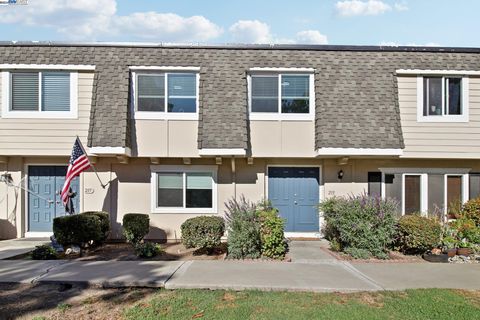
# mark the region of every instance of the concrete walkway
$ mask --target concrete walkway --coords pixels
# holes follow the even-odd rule
[[[225,289],[240,290],[244,289],[306,291],[326,292],[337,291],[344,292],[386,290],[401,290],[413,288],[447,288],[480,290],[480,264],[391,263],[351,263],[338,260],[319,248],[324,244],[320,241],[293,241],[289,243],[292,262],[258,261],[199,261],[73,261],[63,260],[43,261],[21,260],[0,260],[0,283],[62,283],[96,285],[106,287],[164,287],[168,289],[192,288],[205,289]],[[43,241],[16,240],[8,243],[0,241],[0,256],[13,255],[14,250],[29,250]]]
[[[190,261],[186,262],[170,261],[97,261],[91,262],[69,261],[49,261],[4,260],[0,262],[0,282],[31,283],[60,283],[85,284],[109,287],[115,286],[164,287],[168,289],[190,288],[209,289],[225,289],[240,290],[245,289],[307,291],[324,292],[338,291],[342,292],[388,290],[402,290],[412,288],[448,288],[480,290],[480,264],[454,264],[404,263],[350,263],[339,261],[330,261],[311,263],[252,261]]]
[[[23,254],[33,250],[36,246],[50,243],[49,238],[20,238],[22,239],[0,240],[0,260]]]

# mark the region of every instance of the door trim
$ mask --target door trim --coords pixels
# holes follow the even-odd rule
[[[323,173],[322,169],[322,165],[317,165],[307,164],[303,165],[299,164],[267,164],[265,172],[265,179],[264,183],[265,187],[265,199],[268,199],[269,183],[269,167],[291,167],[314,168],[319,168],[319,203],[323,201],[324,197]],[[321,237],[322,235],[321,231],[324,221],[323,217],[319,214],[319,227],[318,233]],[[304,232],[288,232],[289,237],[303,237]],[[316,236],[317,233],[310,233],[310,238],[312,234]],[[305,237],[309,237],[308,235]]]
[[[68,166],[68,159],[67,162],[58,162],[54,163],[50,162],[33,162],[24,164],[24,174],[22,186],[24,189],[22,193],[23,195],[23,201],[25,210],[23,215],[24,219],[23,227],[24,232],[23,237],[43,237],[52,235],[54,233],[46,232],[37,232],[29,230],[29,215],[28,198],[29,194],[26,190],[28,189],[29,169],[30,166]],[[83,192],[84,183],[82,174],[80,174],[79,179],[79,196],[83,197]],[[79,212],[83,212],[83,202],[81,199],[79,202],[80,208]]]

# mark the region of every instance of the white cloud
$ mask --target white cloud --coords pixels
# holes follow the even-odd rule
[[[116,0],[56,0],[54,1],[32,1],[26,6],[10,6],[4,10],[0,11],[0,24],[16,24],[51,28],[70,39],[81,40],[96,40],[100,38],[128,35],[135,39],[145,39],[159,41],[178,41],[193,42],[206,41],[218,37],[222,32],[221,28],[202,16],[182,17],[172,13],[142,12],[133,13],[125,16],[116,15]]]
[[[301,31],[296,34],[297,41],[300,43],[307,44],[327,44],[328,42],[327,37],[316,30],[304,30],[306,31]]]
[[[394,9],[397,11],[407,11],[409,9],[407,4],[406,1],[401,1],[403,2],[398,2],[394,4]]]
[[[263,43],[272,43],[272,36],[270,32],[270,28],[268,24],[261,22],[257,20],[239,20],[230,27],[229,30],[233,38],[233,41],[239,43],[252,43],[256,44]]]
[[[354,0],[346,0],[344,1],[338,1],[335,6],[337,13],[341,16],[347,17],[351,16],[372,15],[379,15],[391,10],[391,6],[379,0],[370,0],[366,1]]]

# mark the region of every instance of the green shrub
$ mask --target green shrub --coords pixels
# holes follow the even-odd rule
[[[357,248],[348,247],[350,248],[345,248],[344,252],[349,255],[355,259],[368,259],[372,256],[369,250],[365,249]]]
[[[53,260],[57,259],[57,253],[54,248],[53,248],[49,245],[39,245],[41,246],[36,246],[34,250],[32,251],[31,256],[33,260]]]
[[[133,213],[129,213],[124,215],[123,220],[123,233],[127,240],[129,242],[135,245],[141,242],[146,235],[148,234],[149,230],[149,216],[146,214]]]
[[[109,235],[110,229],[110,222],[109,213],[104,211],[89,211],[81,213],[87,215],[92,215],[96,216],[100,219],[100,223],[101,231],[103,235],[101,239],[101,243],[105,242],[107,239]]]
[[[480,228],[480,198],[476,198],[468,201],[464,204],[463,205],[461,211],[461,216],[466,219],[470,219],[474,221],[475,225]]]
[[[188,219],[181,225],[182,241],[186,248],[194,248],[206,250],[209,254],[216,247],[221,244],[221,238],[225,231],[225,223],[223,217],[213,216],[201,216]]]
[[[102,243],[105,236],[104,232],[102,230],[102,222],[97,215],[87,214],[73,214],[75,215],[70,215],[54,218],[53,223],[53,231],[56,239],[62,246],[71,245],[76,245],[83,247],[93,244],[98,244]]]
[[[235,259],[254,258],[259,258],[261,255],[261,248],[260,223],[256,206],[252,203],[248,201],[242,196],[239,201],[232,199],[226,203],[227,212],[225,214],[228,230],[228,237],[227,241],[228,247],[228,256]]]
[[[449,223],[449,225],[452,230],[452,234],[456,237],[459,242],[475,244],[480,244],[480,227],[478,227],[473,219],[462,218],[456,220]]]
[[[397,223],[397,228],[395,242],[395,247],[404,253],[417,254],[423,253],[434,248],[441,243],[442,227],[436,220],[418,215],[406,215],[401,217]]]
[[[267,210],[261,211],[259,213],[261,224],[260,232],[261,234],[261,242],[262,248],[261,252],[263,256],[275,259],[284,259],[287,249],[287,245],[284,236],[284,225],[285,223],[283,219],[279,217],[277,209],[269,208]]]
[[[155,256],[163,252],[163,249],[160,244],[149,242],[145,242],[147,243],[137,243],[134,248],[137,256],[145,258],[150,258]]]
[[[323,213],[330,240],[335,240],[343,252],[346,248],[355,249],[362,249],[367,251],[372,255],[379,258],[386,258],[388,250],[394,239],[395,229],[395,218],[397,205],[395,201],[374,196],[374,197],[365,194],[358,196],[352,196],[348,198],[337,198],[331,199],[320,204],[320,209]]]

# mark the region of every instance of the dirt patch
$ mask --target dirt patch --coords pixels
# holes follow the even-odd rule
[[[56,284],[44,284],[40,285],[22,284],[0,284],[0,319],[31,319],[35,316],[41,316],[48,319],[118,319],[122,317],[123,309],[127,306],[149,300],[155,291],[155,289],[108,289],[90,288],[83,286],[71,286]]]
[[[405,255],[399,252],[393,251],[389,252],[389,259],[379,259],[375,258],[365,259],[356,259],[344,253],[334,251],[329,248],[325,247],[320,248],[325,251],[331,255],[335,258],[339,260],[346,261],[352,261],[364,263],[410,263],[414,262],[419,263],[426,263],[426,261],[419,256],[411,255]]]
[[[470,301],[475,305],[479,307],[480,307],[480,291],[466,290],[455,290],[455,293],[462,296],[466,298]]]
[[[226,250],[226,244],[223,244],[217,248],[210,254],[193,249],[187,249],[182,243],[165,243],[161,245],[164,250],[162,254],[152,258],[140,258],[136,256],[133,247],[127,243],[107,243],[99,247],[82,251],[82,256],[74,255],[62,256],[62,259],[81,261],[137,261],[141,260],[158,261],[175,261],[198,260],[221,260],[225,258]],[[29,253],[11,258],[12,259],[29,259]]]
[[[384,297],[382,294],[370,293],[363,293],[358,297],[358,301],[363,304],[373,307],[378,308],[380,308],[384,307]]]

